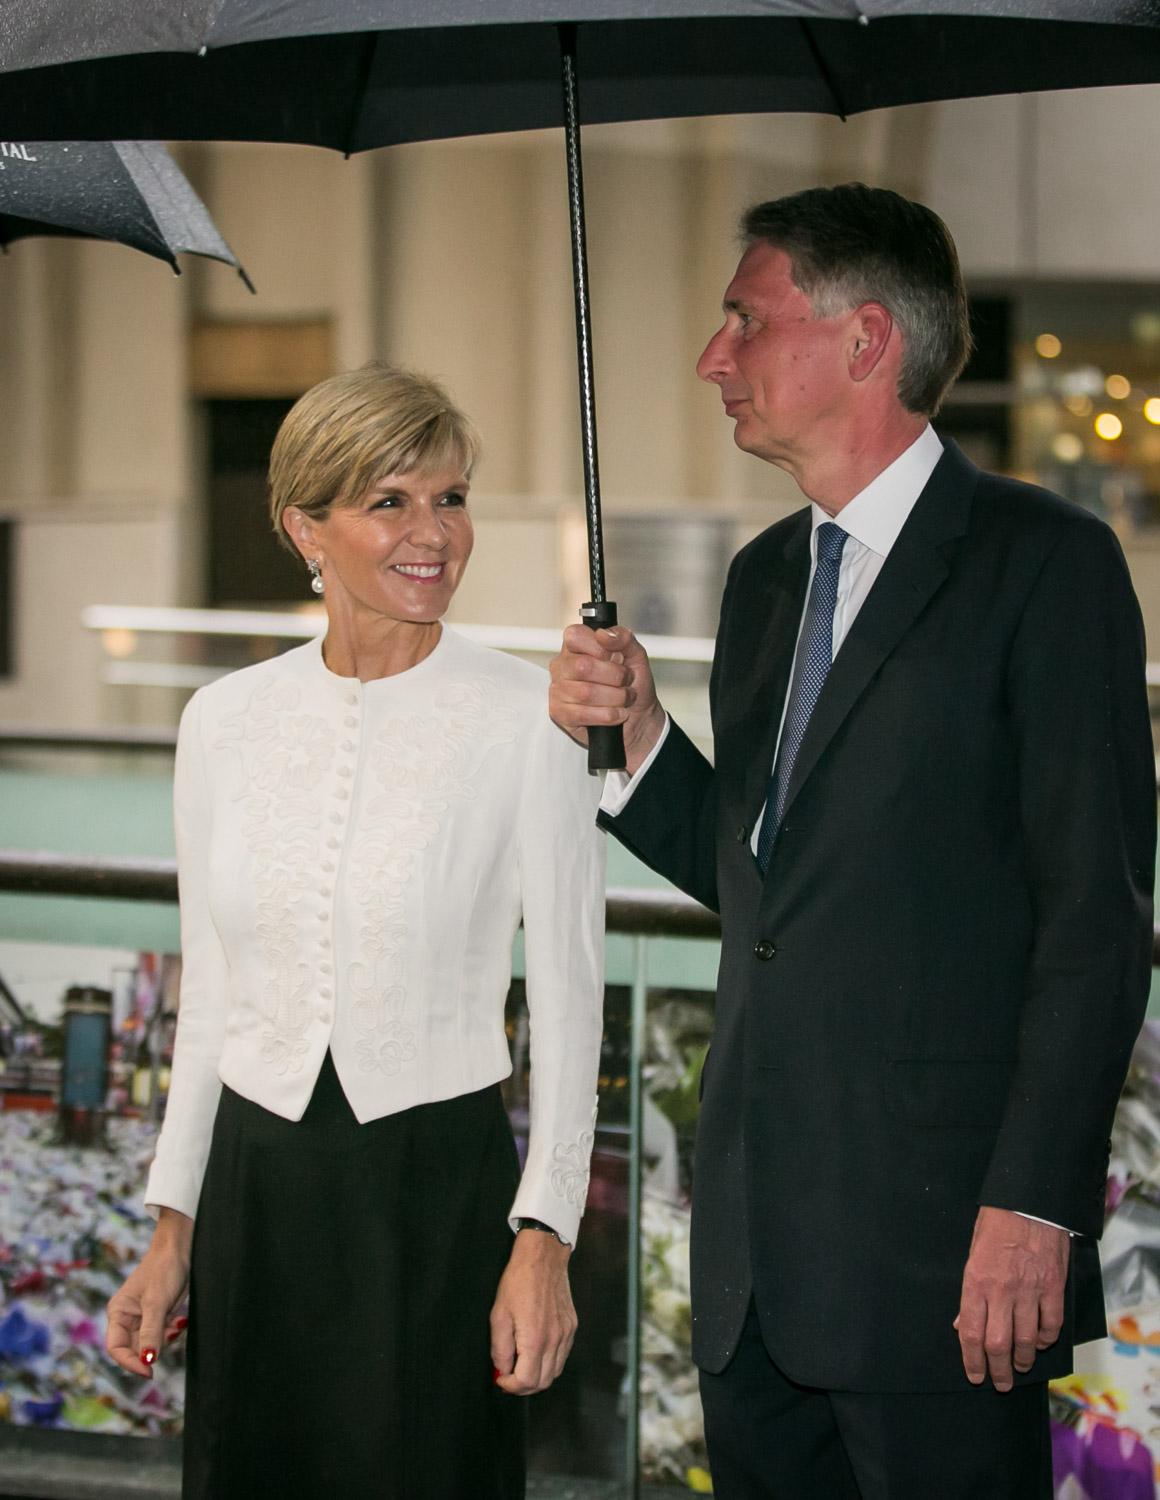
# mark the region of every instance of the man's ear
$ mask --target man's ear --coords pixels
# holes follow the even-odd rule
[[[890,347],[896,333],[896,325],[890,312],[881,303],[869,302],[858,307],[855,314],[849,347],[848,364],[851,378],[858,382],[864,381],[875,371]]]
[[[283,513],[283,521],[284,529],[299,552],[304,557],[312,555],[317,546],[317,540],[313,523],[307,515],[296,506],[289,506]]]

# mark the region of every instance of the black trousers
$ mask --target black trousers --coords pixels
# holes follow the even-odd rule
[[[348,1105],[328,1054],[303,1120],[291,1123],[224,1088],[194,1228],[183,1474],[183,1500],[523,1500],[525,1403],[498,1390],[491,1375],[489,1313],[513,1241],[506,1218],[518,1178],[516,1151],[498,1086],[359,1124]]]
[[[765,1349],[752,1305],[737,1353],[721,1374],[701,1373],[700,1382],[715,1500],[1052,1500],[1051,1451],[1046,1384],[1035,1384],[999,1394],[991,1385],[954,1392],[887,1393],[826,1391],[796,1384],[780,1370]]]

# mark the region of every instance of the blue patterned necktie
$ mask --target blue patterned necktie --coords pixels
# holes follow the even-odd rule
[[[758,840],[757,862],[763,875],[766,871],[783,815],[792,772],[812,714],[832,663],[834,614],[837,600],[841,558],[847,534],[833,522],[825,522],[816,529],[817,561],[794,665],[794,672],[776,764],[768,782],[766,804]]]

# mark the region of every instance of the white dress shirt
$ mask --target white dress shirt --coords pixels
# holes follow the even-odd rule
[[[546,675],[541,669],[470,642],[446,626],[432,654],[407,672],[365,683],[330,672],[317,640],[219,680],[194,694],[181,721],[175,775],[175,809],[181,905],[183,970],[171,1092],[145,1200],[195,1215],[221,1084],[289,1120],[302,1118],[328,1048],[347,1099],[360,1122],[492,1085],[512,1071],[504,1021],[514,936],[523,917],[533,1080],[528,1158],[511,1215],[539,1218],[574,1243],[584,1202],[593,1136],[603,993],[603,852],[594,821],[597,796],[582,750],[552,725],[546,713]]]

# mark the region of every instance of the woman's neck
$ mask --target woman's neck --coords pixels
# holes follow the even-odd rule
[[[329,670],[339,676],[355,677],[364,682],[396,675],[413,668],[429,656],[439,642],[443,628],[441,622],[410,622],[378,617],[369,622],[335,619],[332,614],[322,646],[323,661]]]

